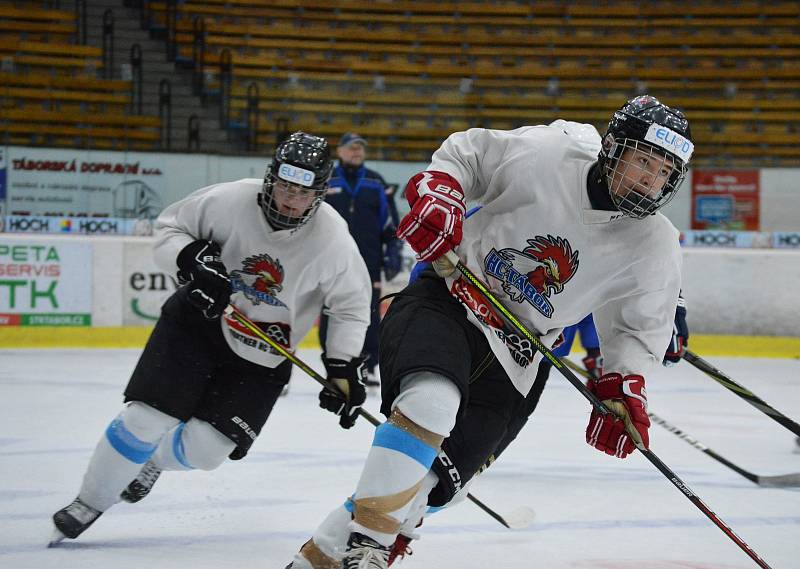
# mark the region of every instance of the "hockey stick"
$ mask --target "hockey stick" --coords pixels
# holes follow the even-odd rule
[[[763,476],[751,473],[734,464],[707,447],[703,444],[689,435],[653,413],[649,412],[648,414],[652,421],[658,424],[701,451],[756,484],[763,487],[787,488],[800,486],[800,473],[771,476]]]
[[[328,390],[341,393],[338,387],[309,366],[292,352],[288,350],[267,335],[234,305],[230,304],[225,308],[225,314],[231,317],[287,359]],[[513,511],[505,517],[499,514],[470,493],[466,497],[493,518],[507,528],[512,529],[521,529],[531,525],[536,514],[531,509],[523,506]],[[382,422],[367,411],[363,407],[359,407],[358,414],[377,428]]]
[[[746,388],[734,381],[708,362],[687,349],[684,354],[683,358],[695,367],[743,399],[798,436],[800,436],[800,425],[780,412],[775,409]]]
[[[648,411],[648,415],[653,422],[663,427],[691,445],[759,486],[766,487],[787,488],[800,486],[800,473],[795,473],[783,475],[769,476],[758,475],[748,471],[734,464],[682,430],[653,413]],[[573,370],[584,377],[588,378],[589,374],[577,364],[565,358],[564,363]]]
[[[454,251],[449,251],[433,263],[440,275],[450,275],[457,269],[464,278],[478,290],[485,301],[501,313],[509,324],[535,347],[591,404],[599,412],[605,415],[612,413],[561,360],[517,319],[460,260]],[[652,451],[637,443],[638,450],[685,496],[759,566],[763,569],[770,569],[769,565],[714,512]]]

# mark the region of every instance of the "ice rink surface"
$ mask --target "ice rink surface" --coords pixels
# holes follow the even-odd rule
[[[317,384],[295,369],[289,395],[281,400],[246,460],[226,463],[214,472],[165,473],[145,502],[115,506],[81,537],[53,549],[44,548],[51,532],[51,514],[73,500],[94,444],[121,407],[121,392],[140,352],[136,350],[4,350],[0,354],[0,568],[9,569],[283,569],[322,518],[353,491],[374,429],[363,419],[350,432],[339,429],[333,416],[317,407]],[[509,531],[469,502],[426,518],[421,539],[412,543],[414,554],[395,567],[442,569],[491,568],[516,569],[731,569],[757,566],[644,458],[636,454],[624,461],[602,455],[585,444],[584,432],[589,406],[569,383],[554,371],[533,419],[498,463],[478,479],[471,492],[502,514],[524,505],[534,509],[538,517],[528,529]],[[763,476],[800,472],[800,458],[791,433],[683,361],[680,366],[647,377],[651,410],[742,468]],[[718,514],[775,569],[800,568],[800,489],[762,489],[657,425],[652,425],[651,448]],[[800,361],[706,357],[713,364],[793,419],[800,420]],[[300,355],[319,370],[319,351],[303,350]],[[378,397],[372,394],[365,407],[377,417]]]

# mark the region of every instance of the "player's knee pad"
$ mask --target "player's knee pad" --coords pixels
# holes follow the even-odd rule
[[[213,470],[220,466],[235,447],[235,443],[214,428],[210,423],[192,417],[185,425],[180,434],[181,450],[183,454],[183,460],[192,468],[203,470]]]
[[[120,414],[110,423],[105,432],[105,438],[114,450],[128,460],[136,464],[141,464],[147,461],[156,449],[159,441],[179,420],[163,413],[148,405],[140,402],[133,402],[126,406]]]
[[[143,402],[135,401],[128,404],[123,410],[117,418],[123,422],[126,430],[136,437],[141,440],[154,441],[158,441],[167,431],[180,422],[180,420],[165,413]]]
[[[398,411],[409,420],[421,428],[446,438],[455,424],[461,400],[461,395],[457,386],[448,378],[436,373],[428,371],[422,371],[406,375],[401,381],[400,392],[394,401],[392,407],[393,411]]]

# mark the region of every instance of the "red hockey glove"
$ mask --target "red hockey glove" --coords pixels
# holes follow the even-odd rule
[[[462,226],[465,209],[464,195],[459,183],[448,174],[436,171],[425,171],[416,175],[409,180],[404,193],[411,207],[410,211],[403,219],[398,227],[397,236],[410,244],[421,261],[430,261],[436,259],[459,244],[462,237]]]
[[[608,454],[620,458],[624,458],[635,449],[634,439],[648,449],[650,420],[647,414],[647,402],[644,378],[640,375],[628,375],[624,377],[618,373],[607,373],[596,380],[590,379],[587,386],[614,414],[604,415],[593,409],[586,432],[587,443]]]

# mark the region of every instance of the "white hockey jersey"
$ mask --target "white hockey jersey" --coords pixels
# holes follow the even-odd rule
[[[165,209],[155,223],[156,242],[154,251],[157,265],[174,274],[177,270],[177,255],[184,247],[196,239],[212,240],[221,246],[221,259],[229,273],[233,290],[230,301],[274,339],[292,351],[310,330],[324,305],[330,316],[326,350],[328,357],[348,360],[361,354],[370,314],[371,284],[366,267],[345,222],[332,207],[323,202],[314,216],[297,230],[274,230],[268,223],[256,199],[263,185],[261,179],[243,179],[238,181],[217,184],[200,189]],[[269,367],[276,367],[284,358],[233,319],[222,317],[220,325],[230,348],[247,360]]]
[[[464,222],[463,240],[455,251],[466,265],[487,284],[500,301],[549,347],[563,330],[592,312],[601,344],[605,372],[645,374],[662,359],[669,342],[680,285],[681,258],[678,232],[667,218],[658,213],[643,220],[630,219],[618,212],[593,210],[587,194],[587,175],[599,152],[600,136],[592,126],[560,120],[546,126],[523,127],[512,131],[473,129],[451,135],[433,155],[429,170],[446,172],[460,182],[468,200],[479,202],[483,207]],[[500,330],[488,317],[479,319],[469,310],[469,320],[482,329],[494,352],[522,395],[529,393],[541,357],[524,338]],[[465,294],[457,272],[446,280],[452,292]],[[479,314],[487,307],[477,306]]]

